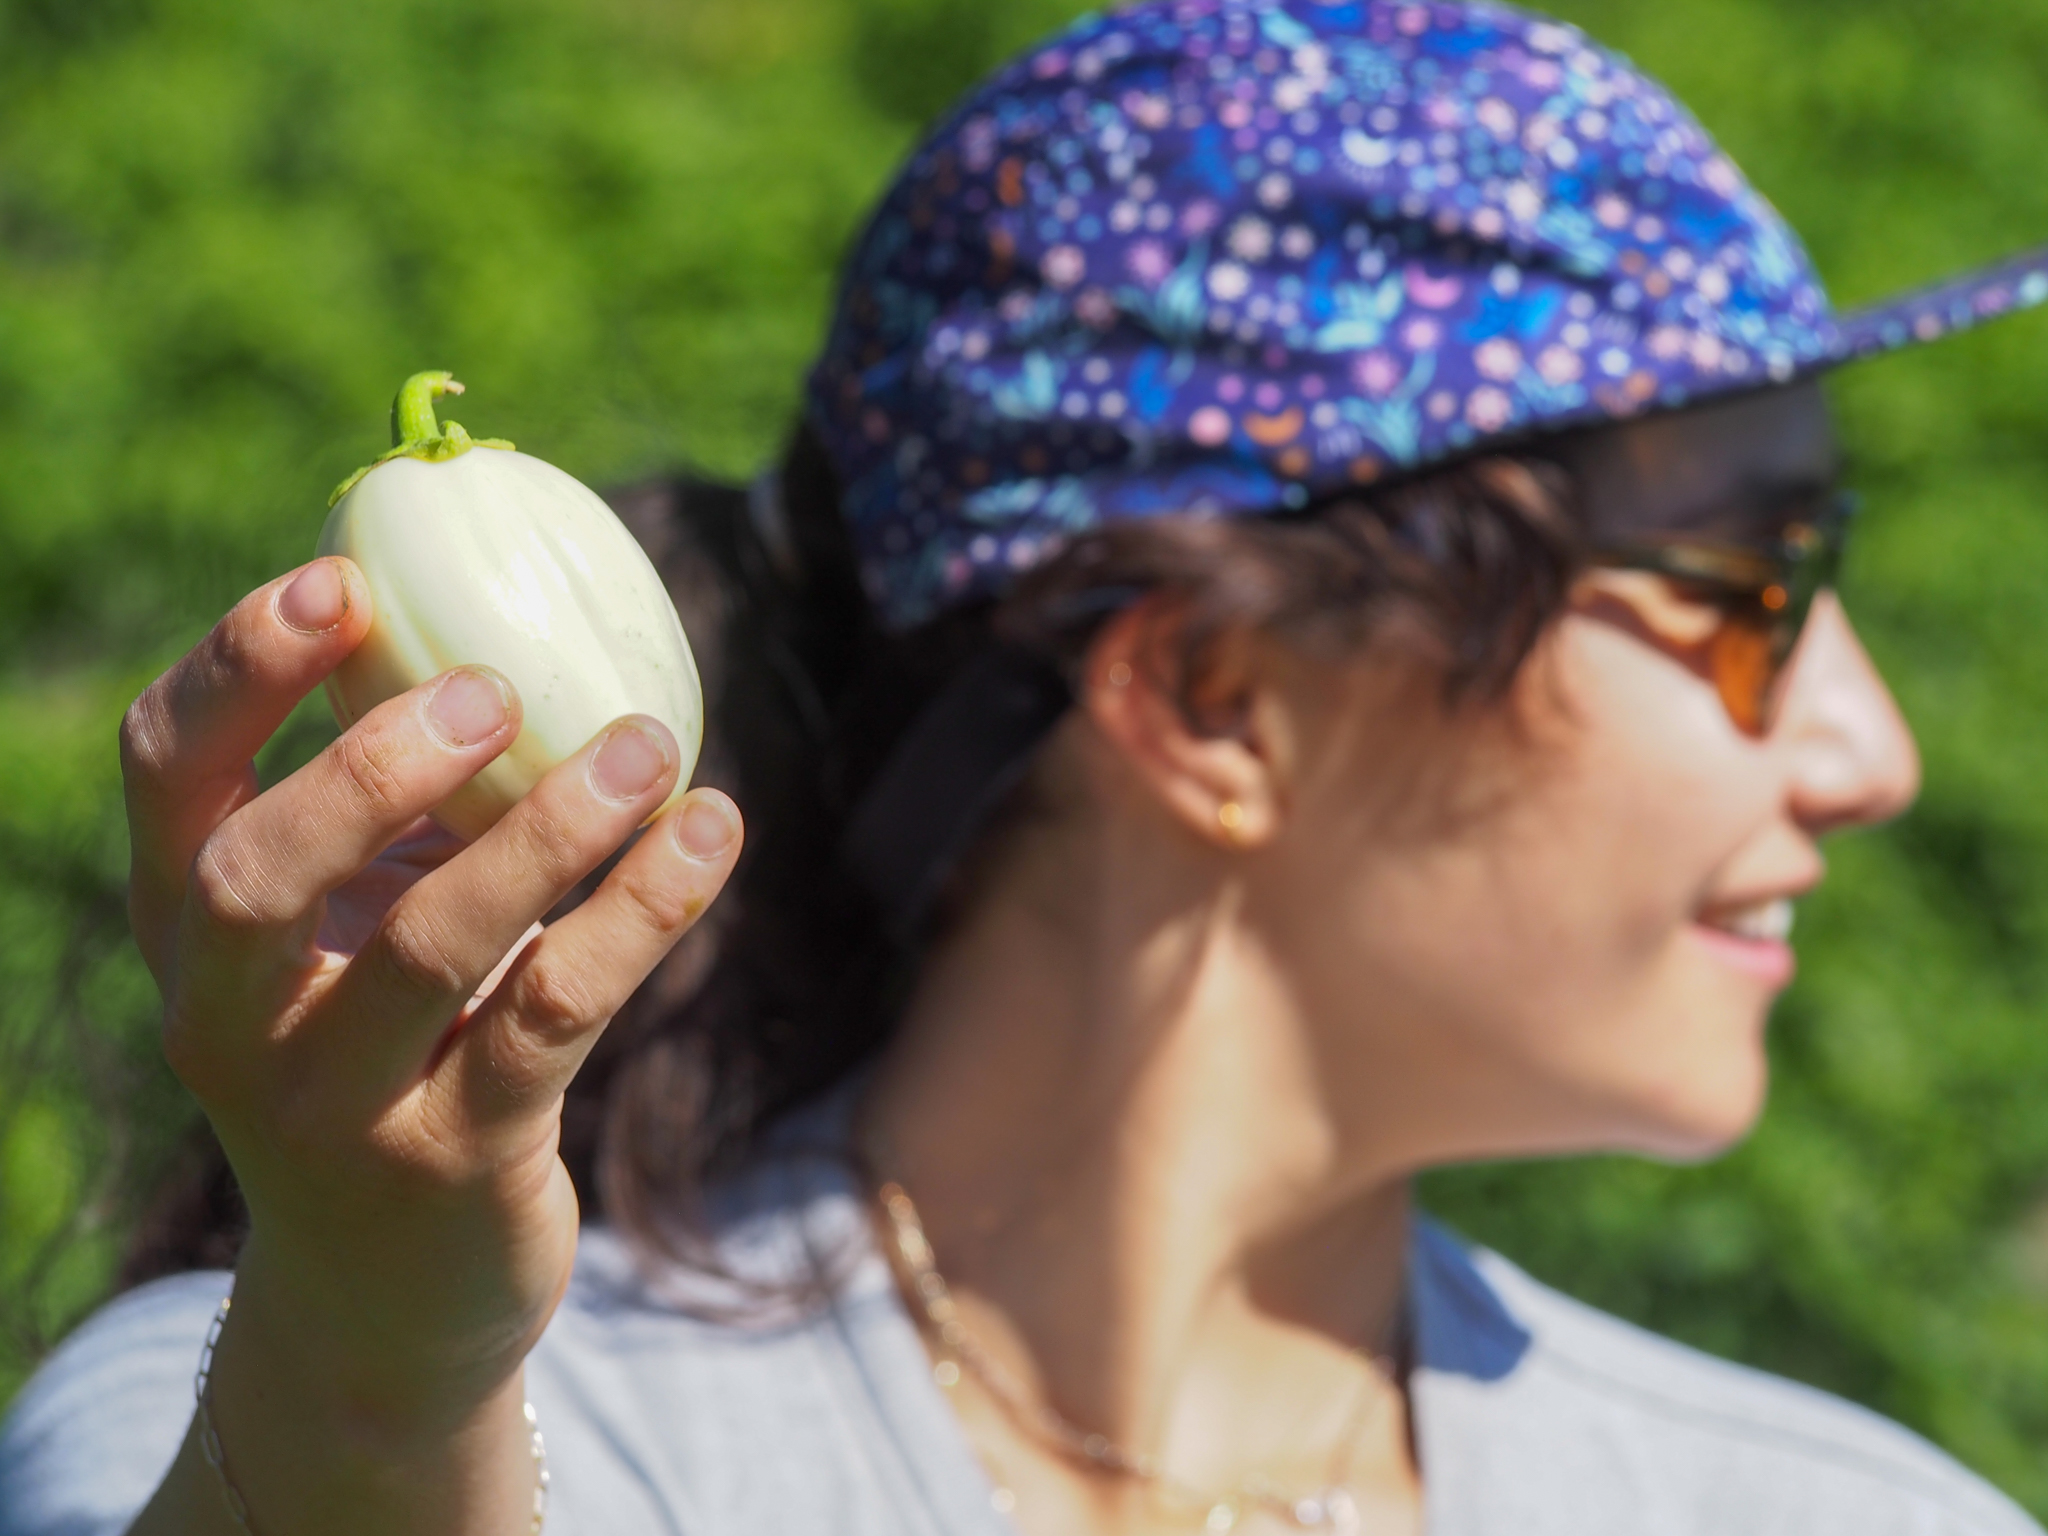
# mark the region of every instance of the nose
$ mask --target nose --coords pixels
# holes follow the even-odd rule
[[[1835,593],[1825,592],[1816,601],[1784,684],[1786,691],[1774,735],[1793,758],[1793,815],[1815,835],[1836,828],[1880,823],[1903,813],[1918,795],[1922,770],[1916,742],[1892,695],[1863,646]]]

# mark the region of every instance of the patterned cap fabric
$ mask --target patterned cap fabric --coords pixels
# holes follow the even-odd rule
[[[870,594],[886,621],[903,628],[1002,586],[1078,532],[1121,517],[1263,513],[1461,455],[1481,445],[1761,387],[2048,301],[2048,249],[1874,310],[1838,317],[1796,235],[1666,90],[1574,29],[1495,4],[1357,0],[1156,0],[1088,19],[998,72],[955,109],[903,168],[848,259],[837,316],[810,382],[810,418],[835,463]]]

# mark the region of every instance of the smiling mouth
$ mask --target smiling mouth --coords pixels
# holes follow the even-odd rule
[[[1702,915],[1698,920],[1702,926],[1747,941],[1762,943],[1783,943],[1789,940],[1794,924],[1794,908],[1791,898],[1779,897],[1736,907],[1726,907]]]

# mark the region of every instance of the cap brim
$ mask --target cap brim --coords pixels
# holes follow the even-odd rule
[[[1838,318],[1838,339],[1826,366],[1886,353],[1967,330],[1997,318],[2048,303],[2048,246],[2042,246],[1970,273],[1922,288],[1890,301],[1854,310]]]

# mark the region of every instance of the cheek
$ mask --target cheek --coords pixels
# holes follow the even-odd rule
[[[1467,747],[1462,801],[1430,834],[1396,850],[1361,848],[1327,875],[1345,894],[1332,908],[1349,937],[1354,999],[1361,941],[1378,985],[1348,1024],[1368,1048],[1398,1030],[1414,1069],[1434,1080],[1449,1105],[1515,1144],[1487,1150],[1538,1152],[1613,1145],[1679,1156],[1708,1151],[1742,1134],[1761,1103],[1766,990],[1717,961],[1692,924],[1717,871],[1771,818],[1759,750],[1733,729],[1711,691],[1653,650],[1591,621],[1567,621],[1550,652],[1528,670],[1522,702],[1527,727]]]
[[[1524,707],[1538,723],[1502,820],[1518,893],[1525,898],[1546,887],[1586,947],[1606,952],[1623,971],[1655,962],[1698,908],[1721,868],[1770,820],[1775,804],[1762,752],[1733,726],[1713,689],[1684,667],[1608,625],[1577,618],[1564,621],[1553,646],[1524,679]]]

